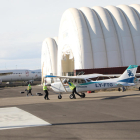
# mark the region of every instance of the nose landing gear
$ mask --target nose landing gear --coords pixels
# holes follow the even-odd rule
[[[69,98],[72,99],[74,98],[73,94],[70,94]]]

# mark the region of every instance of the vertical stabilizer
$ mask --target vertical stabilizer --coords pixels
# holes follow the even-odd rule
[[[135,75],[138,67],[138,65],[130,65],[125,71],[119,78],[119,81],[117,82],[121,82],[132,83],[134,82]]]

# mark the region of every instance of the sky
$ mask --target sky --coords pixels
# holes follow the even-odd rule
[[[84,0],[0,0],[0,56],[0,69],[41,69],[41,55],[42,43],[45,38],[50,37],[57,37],[59,30],[59,26],[63,13],[69,8],[74,8],[89,7],[100,6],[104,7],[109,5],[113,5],[115,6],[123,4],[129,5],[132,4],[140,4],[140,0]]]

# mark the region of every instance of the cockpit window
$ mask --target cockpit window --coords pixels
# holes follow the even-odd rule
[[[82,83],[86,83],[86,81],[85,80],[81,80]]]

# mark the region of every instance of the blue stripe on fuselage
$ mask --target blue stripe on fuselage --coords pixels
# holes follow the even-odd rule
[[[102,83],[100,82],[87,82],[89,83],[84,83],[78,85],[87,85],[95,83]]]

